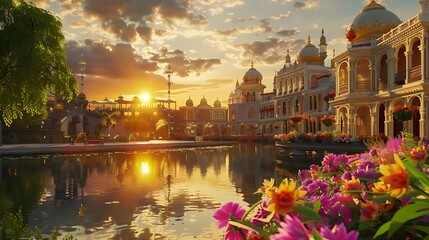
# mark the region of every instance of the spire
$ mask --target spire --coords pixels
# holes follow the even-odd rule
[[[253,59],[251,63],[251,68],[254,68],[254,64]]]
[[[288,48],[287,53],[285,59],[285,64],[290,64],[291,62],[290,53],[289,55],[289,50]]]
[[[240,87],[239,86],[238,78],[237,76],[236,84],[236,88]]]
[[[309,33],[307,40],[307,43],[310,44],[311,42],[311,38]]]
[[[321,35],[319,43],[319,55],[322,61],[322,62],[324,66],[324,61],[327,57],[327,46],[326,39],[324,35],[324,30],[322,27]]]

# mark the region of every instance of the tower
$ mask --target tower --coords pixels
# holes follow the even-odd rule
[[[327,56],[327,46],[326,39],[324,35],[324,29],[322,29],[322,34],[320,38],[319,45],[319,55],[323,63]],[[324,66],[324,63],[323,64]]]

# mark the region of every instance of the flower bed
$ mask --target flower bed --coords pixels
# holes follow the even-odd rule
[[[428,144],[423,142],[415,142],[410,135],[403,138],[388,140],[386,144],[380,144],[374,147],[367,153],[356,155],[341,155],[329,154],[325,156],[320,166],[314,164],[307,170],[300,170],[296,179],[285,178],[279,183],[275,183],[274,179],[264,181],[258,192],[261,196],[261,200],[247,209],[234,202],[228,202],[215,211],[213,216],[217,221],[219,228],[226,228],[225,239],[369,239],[377,238],[384,239],[422,239],[429,235],[429,195]]]

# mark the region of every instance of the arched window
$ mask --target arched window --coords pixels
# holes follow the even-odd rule
[[[399,49],[397,55],[397,73],[395,74],[395,78],[394,83],[398,85],[401,85],[405,83],[406,73],[406,62],[405,51],[405,47],[403,44]]]
[[[411,67],[409,82],[420,80],[422,76],[421,75],[421,53],[419,49],[420,41],[421,40],[417,40],[417,41],[413,43],[412,48]]]
[[[340,64],[339,71],[339,80],[338,78],[339,86],[339,95],[348,93],[348,88],[349,80],[347,67],[347,63],[343,62],[344,63]]]
[[[360,59],[357,63],[356,86],[356,91],[369,91],[370,89],[371,84],[370,83],[371,79],[370,64],[368,60],[364,59]]]
[[[387,60],[387,56],[388,55],[384,54],[381,59],[380,62],[379,80],[378,83],[378,90],[383,90],[387,88],[388,71]]]

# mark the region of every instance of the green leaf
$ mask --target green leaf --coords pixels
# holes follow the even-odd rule
[[[389,230],[391,225],[391,221],[387,221],[389,222],[384,223],[377,231],[373,238],[375,239],[380,236],[384,234]]]
[[[420,181],[424,188],[429,188],[429,177],[424,174],[424,173],[420,171],[415,168],[416,165],[413,163],[409,161],[405,161],[403,162],[405,167],[410,174]]]
[[[400,229],[403,224],[408,221],[425,215],[429,215],[429,202],[425,202],[427,203],[413,203],[405,206],[398,210],[394,215],[391,220],[391,226],[388,233],[388,238],[390,238],[396,231]]]
[[[295,211],[300,214],[308,218],[312,221],[321,223],[322,221],[321,217],[319,216],[317,212],[313,211],[313,209],[309,209],[311,208],[297,206],[297,207],[294,208]]]
[[[417,230],[419,230],[427,234],[427,237],[429,237],[429,226],[421,225],[416,225],[413,227]]]
[[[233,226],[244,229],[251,231],[256,231],[260,233],[265,233],[265,232],[262,227],[259,227],[254,225],[247,221],[241,220],[230,220],[228,223]]]
[[[319,210],[321,206],[321,201],[320,200],[316,200],[318,201],[314,202],[314,204],[313,208],[314,212],[318,213]]]
[[[313,228],[312,232],[313,234],[314,239],[317,240],[324,240],[322,238],[316,230],[316,229]]]

